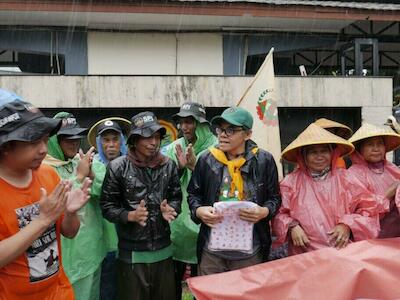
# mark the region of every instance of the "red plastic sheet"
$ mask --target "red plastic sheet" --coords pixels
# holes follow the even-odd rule
[[[210,299],[214,300],[277,299],[322,299],[326,300],[359,299],[400,299],[400,237],[391,239],[369,240],[354,243],[341,250],[337,250],[333,248],[327,248],[303,254],[297,255],[235,271],[206,276],[190,278],[188,282],[190,289],[198,300]]]

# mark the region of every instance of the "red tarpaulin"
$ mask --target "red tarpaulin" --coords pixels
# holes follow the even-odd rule
[[[400,238],[391,238],[393,239],[367,240],[351,244],[339,251],[333,248],[327,248],[258,265],[235,271],[206,276],[196,277],[188,279],[188,284],[195,297],[199,300],[211,299],[215,300],[222,299],[231,300],[238,299],[242,300],[269,299],[322,299],[326,300],[359,299],[400,299]]]

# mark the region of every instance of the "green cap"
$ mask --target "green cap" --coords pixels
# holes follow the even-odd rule
[[[251,129],[253,125],[253,117],[248,111],[241,107],[230,107],[226,109],[225,109],[221,115],[222,116],[217,116],[212,119],[211,122],[214,125],[218,125],[223,121],[224,121],[233,125],[241,127],[244,127],[248,129]]]

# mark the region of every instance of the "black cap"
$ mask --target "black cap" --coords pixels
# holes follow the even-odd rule
[[[128,142],[132,136],[136,135],[144,137],[149,137],[155,133],[155,132],[160,131],[162,138],[166,133],[166,129],[160,125],[156,116],[151,112],[147,111],[138,114],[132,117],[131,122],[132,122],[131,126],[131,130],[128,137]]]
[[[172,116],[172,117],[177,124],[179,122],[179,118],[192,117],[200,123],[209,123],[206,119],[206,113],[205,109],[203,105],[195,102],[184,102],[180,108],[180,112],[176,114]]]
[[[38,140],[47,134],[53,135],[57,132],[61,125],[61,121],[56,119],[45,117],[41,111],[30,103],[18,100],[13,101],[5,104],[0,107],[0,145],[10,141],[19,141],[30,142]]]
[[[120,133],[122,133],[122,130],[118,123],[111,120],[106,120],[98,126],[98,128],[97,135],[101,135],[104,132],[108,130],[111,130]]]
[[[117,132],[122,133],[125,137],[130,131],[131,123],[129,120],[119,117],[107,117],[107,118],[100,120],[93,125],[90,129],[87,135],[87,138],[90,145],[96,148],[97,148],[96,137],[108,130],[113,130]]]
[[[74,139],[83,138],[87,133],[88,129],[80,127],[74,115],[70,113],[65,113],[67,114],[62,113],[64,114],[58,114],[53,118],[57,119],[61,119],[62,120],[61,127],[57,134],[57,136],[65,136],[66,139]]]

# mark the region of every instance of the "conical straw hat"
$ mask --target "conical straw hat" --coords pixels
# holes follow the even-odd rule
[[[386,153],[394,150],[400,146],[400,135],[394,132],[390,127],[386,126],[377,126],[364,122],[363,124],[354,134],[349,140],[354,145],[363,140],[373,137],[383,137],[385,143],[386,149]]]
[[[97,149],[96,137],[97,135],[99,125],[108,120],[116,122],[121,128],[124,134],[126,135],[129,133],[130,129],[131,122],[129,120],[119,117],[108,117],[97,122],[91,127],[88,133],[87,138],[89,144]]]
[[[317,120],[313,123],[325,129],[335,129],[335,133],[334,134],[346,139],[350,138],[353,132],[352,131],[349,127],[345,125],[326,118],[321,118]]]
[[[340,156],[343,156],[351,153],[354,149],[354,147],[351,143],[344,139],[331,133],[328,131],[312,123],[290,144],[283,150],[282,154],[282,158],[288,161],[297,163],[297,153],[302,147],[310,145],[331,144],[335,144],[339,150]]]

